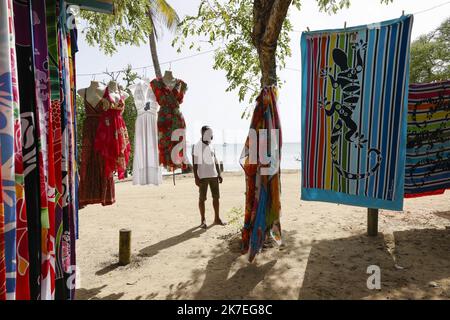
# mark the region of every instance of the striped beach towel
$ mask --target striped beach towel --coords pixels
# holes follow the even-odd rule
[[[450,81],[425,84],[411,84],[409,88],[408,119],[407,153],[406,158],[405,189],[405,196],[406,198],[445,193],[445,189],[450,189]]]
[[[301,42],[302,58],[302,191],[301,198],[305,200],[322,201],[374,208],[401,210],[403,206],[405,165],[407,102],[410,41],[413,17],[409,15],[397,19],[374,24],[337,30],[328,30],[303,33]]]

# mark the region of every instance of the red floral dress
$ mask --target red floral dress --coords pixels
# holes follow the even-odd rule
[[[178,168],[186,169],[187,165],[186,164],[187,162],[184,153],[185,148],[181,148],[172,158],[172,151],[176,146],[178,149],[180,141],[184,144],[186,143],[185,136],[185,131],[180,137],[178,141],[172,141],[172,133],[178,129],[183,129],[185,130],[186,126],[184,118],[180,110],[180,105],[183,101],[184,95],[187,89],[186,83],[181,80],[177,79],[176,84],[173,89],[168,88],[164,83],[162,78],[155,78],[150,84],[158,103],[160,106],[157,123],[158,129],[158,138],[159,160],[160,165],[164,166],[167,170],[172,171]]]
[[[105,172],[106,176],[112,175],[114,171],[117,171],[119,179],[124,179],[127,165],[130,157],[131,147],[126,126],[122,116],[125,106],[124,96],[121,97],[118,103],[115,103],[109,94],[108,87],[105,94],[106,98],[110,103],[103,104],[107,107],[101,115],[95,138],[94,148],[103,157],[105,165]]]

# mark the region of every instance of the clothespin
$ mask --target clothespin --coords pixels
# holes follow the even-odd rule
[[[402,16],[404,16],[404,10],[402,10]]]
[[[172,66],[172,62],[170,62],[169,65],[169,70],[172,71],[171,66]]]
[[[307,28],[306,28],[309,33],[310,31],[310,29],[307,25]]]
[[[345,20],[344,25],[344,30],[346,30],[347,22]]]

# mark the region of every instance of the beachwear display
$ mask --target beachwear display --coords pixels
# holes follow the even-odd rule
[[[445,81],[426,84],[410,84],[409,89],[408,116],[408,129],[406,157],[405,190],[405,197],[409,198],[430,195],[443,194],[445,190],[450,188],[450,81]]]
[[[73,299],[76,264],[75,253],[75,232],[77,228],[77,179],[75,127],[75,70],[74,55],[76,51],[76,28],[66,29],[66,2],[62,0],[8,0],[0,2],[0,142],[1,146],[0,223],[0,299],[46,300],[51,299]]]
[[[106,90],[103,97],[94,107],[86,100],[86,90],[84,98],[86,116],[83,127],[80,174],[79,205],[81,208],[89,204],[101,203],[103,205],[112,205],[115,201],[115,189],[113,175],[106,176],[105,171],[105,162],[103,158],[94,148],[94,143],[96,139],[96,135],[101,115],[104,111],[104,104],[108,105],[112,102],[108,98]]]
[[[109,88],[107,87],[105,91],[105,99],[109,100],[109,104],[103,104],[104,110],[101,115],[95,138],[94,147],[95,151],[99,153],[103,157],[105,164],[104,168],[106,177],[112,176],[116,171],[120,180],[125,178],[125,174],[131,150],[131,147],[126,126],[122,116],[122,114],[125,108],[125,98],[122,94],[117,104],[113,99],[109,97]]]
[[[135,124],[133,167],[133,185],[147,185],[149,184],[158,185],[162,183],[162,173],[159,165],[158,148],[157,111],[159,107],[153,92],[150,86],[149,82],[141,80],[136,84],[131,86],[130,89],[133,95],[135,104],[137,111],[137,116]]]
[[[252,261],[261,250],[265,241],[272,238],[277,244],[281,244],[281,235],[280,214],[281,210],[280,195],[280,168],[282,141],[281,127],[277,103],[277,89],[273,87],[265,87],[257,98],[255,107],[250,125],[250,130],[241,155],[240,163],[245,172],[246,182],[246,193],[244,226],[242,230],[242,254],[249,253],[248,260]]]
[[[186,144],[185,132],[186,126],[184,118],[180,110],[180,106],[183,101],[184,95],[187,89],[186,83],[177,78],[173,88],[169,88],[164,82],[162,78],[155,78],[150,84],[160,108],[157,121],[158,129],[159,164],[169,171],[173,171],[178,168],[185,169],[187,161],[184,153],[185,147],[181,148],[178,144],[182,143]],[[172,141],[172,134],[175,132],[174,137],[176,141]],[[172,154],[173,149],[180,147],[179,150],[174,150],[173,155]]]
[[[308,32],[303,33],[301,42],[302,60],[302,185],[301,199],[305,200],[322,201],[374,208],[402,210],[403,206],[405,163],[407,107],[409,74],[409,52],[411,32],[413,20],[413,16],[402,16],[401,18],[380,23],[343,29]]]

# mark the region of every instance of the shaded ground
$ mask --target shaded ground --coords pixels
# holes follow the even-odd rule
[[[366,209],[333,204],[299,201],[299,174],[290,172],[282,175],[283,234],[285,245],[281,250],[277,248],[266,249],[252,265],[239,253],[239,238],[236,225],[212,226],[205,230],[198,229],[197,194],[192,177],[177,177],[176,187],[169,178],[161,187],[132,186],[129,182],[116,184],[117,204],[109,207],[91,206],[80,211],[80,239],[77,244],[79,279],[78,299],[379,299],[450,299],[450,192],[437,196],[405,200],[405,212],[380,211],[380,235],[374,239],[366,236]],[[227,174],[221,187],[221,202],[222,216],[227,220],[227,211],[244,206],[244,177],[238,174]],[[123,267],[117,264],[118,237],[120,228],[131,228],[133,256],[131,265]],[[367,290],[367,267],[371,265],[378,265],[381,271],[381,290]],[[207,217],[211,223],[213,217],[211,205],[208,202]]]

